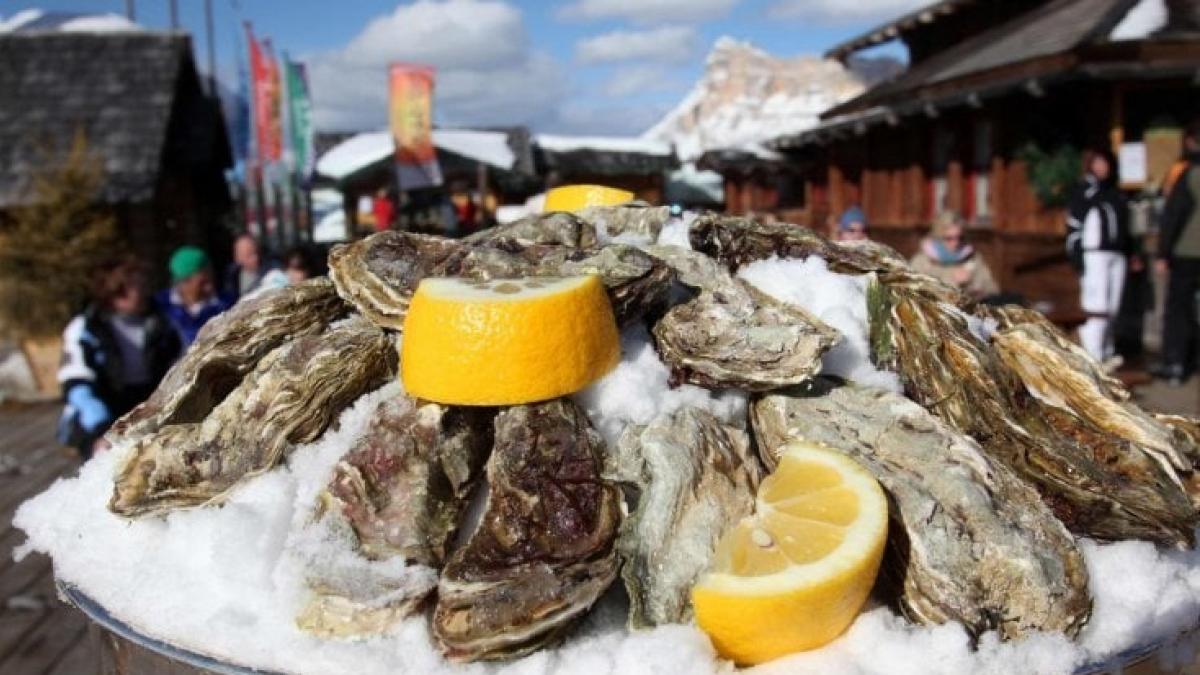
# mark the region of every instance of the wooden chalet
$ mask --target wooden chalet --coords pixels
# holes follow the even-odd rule
[[[536,166],[540,175],[545,177],[547,187],[575,183],[596,183],[633,191],[639,198],[653,204],[663,203],[666,173],[680,166],[671,144],[640,138],[567,136],[540,134],[534,137]]]
[[[1153,17],[1164,3],[1155,0],[942,0],[831,48],[826,56],[844,60],[862,50],[896,39],[908,47],[910,62],[907,71],[824,113],[818,127],[768,142],[797,171],[795,220],[820,227],[850,205],[864,208],[874,237],[911,255],[935,216],[943,209],[955,209],[967,217],[973,241],[994,269],[1002,286],[1034,300],[1059,301],[1058,311],[1077,300],[1076,281],[1061,253],[1065,222],[1060,199],[1038,199],[1033,178],[1039,157],[1106,147],[1121,155],[1130,192],[1154,189],[1180,150],[1180,129],[1200,111],[1200,4],[1192,0],[1166,0],[1166,22]]]
[[[724,205],[726,212],[740,214],[772,213],[790,222],[806,218],[803,208],[803,166],[793,161],[781,153],[756,144],[750,144],[742,147],[707,150],[696,161],[699,168],[719,173],[723,178]]]
[[[219,256],[229,249],[229,235],[222,223],[232,206],[223,171],[231,166],[231,152],[218,104],[203,90],[193,59],[190,38],[184,34],[131,31],[104,33],[42,32],[36,30],[0,35],[0,224],[6,210],[28,203],[37,173],[61,161],[79,134],[103,170],[103,182],[96,199],[111,207],[119,228],[135,252],[152,265],[157,281],[166,282],[166,261],[174,248],[185,243],[203,246]]]
[[[440,219],[442,212],[439,206],[447,195],[470,191],[485,196],[484,202],[491,207],[520,202],[540,190],[541,183],[534,174],[534,162],[528,131],[521,126],[499,129],[433,129],[432,138],[443,179],[441,188],[406,191],[399,221],[407,225],[410,219]],[[351,225],[350,237],[371,231],[374,223],[366,222],[359,206],[362,198],[369,198],[382,188],[394,194],[397,188],[395,169],[395,144],[390,130],[349,135],[338,140],[321,153],[317,163],[318,184],[336,188],[342,195],[346,222]],[[437,227],[445,229],[447,225],[439,222]]]

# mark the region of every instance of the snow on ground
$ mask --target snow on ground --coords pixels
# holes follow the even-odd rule
[[[869,326],[866,304],[867,277],[839,274],[829,270],[825,260],[815,256],[802,260],[773,258],[754,262],[740,268],[738,275],[762,291],[780,301],[798,305],[842,333],[842,340],[824,356],[821,373],[839,376],[855,382],[904,393],[897,374],[876,369],[870,360],[869,341]]]

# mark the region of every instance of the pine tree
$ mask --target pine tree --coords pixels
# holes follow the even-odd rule
[[[50,160],[33,176],[29,202],[9,211],[8,217],[0,226],[0,337],[18,340],[57,336],[86,301],[92,270],[116,251],[117,239],[115,221],[110,208],[100,202],[104,173],[102,161],[92,152],[82,131],[77,131],[67,152],[56,161]]]

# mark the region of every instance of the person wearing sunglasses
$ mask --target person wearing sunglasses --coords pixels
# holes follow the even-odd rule
[[[910,261],[911,266],[918,272],[929,275],[957,288],[972,299],[979,300],[998,294],[999,288],[989,267],[965,238],[965,228],[961,216],[955,211],[943,211],[936,219],[930,235],[923,240],[919,250]]]

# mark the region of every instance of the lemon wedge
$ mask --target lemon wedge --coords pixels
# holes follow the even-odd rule
[[[740,664],[757,664],[797,651],[820,647],[840,635],[856,618],[875,581],[886,543],[888,516],[887,498],[876,480],[857,462],[838,451],[795,441],[784,448],[777,469],[760,484],[755,511],[722,537],[710,568],[693,589],[693,603],[698,624],[709,635],[720,654]]]
[[[619,333],[605,289],[596,276],[586,276],[479,281],[459,278],[426,278],[415,291],[404,323],[401,356],[401,378],[409,395],[436,402],[463,405],[510,405],[547,400],[578,391],[614,368],[620,359]]]

